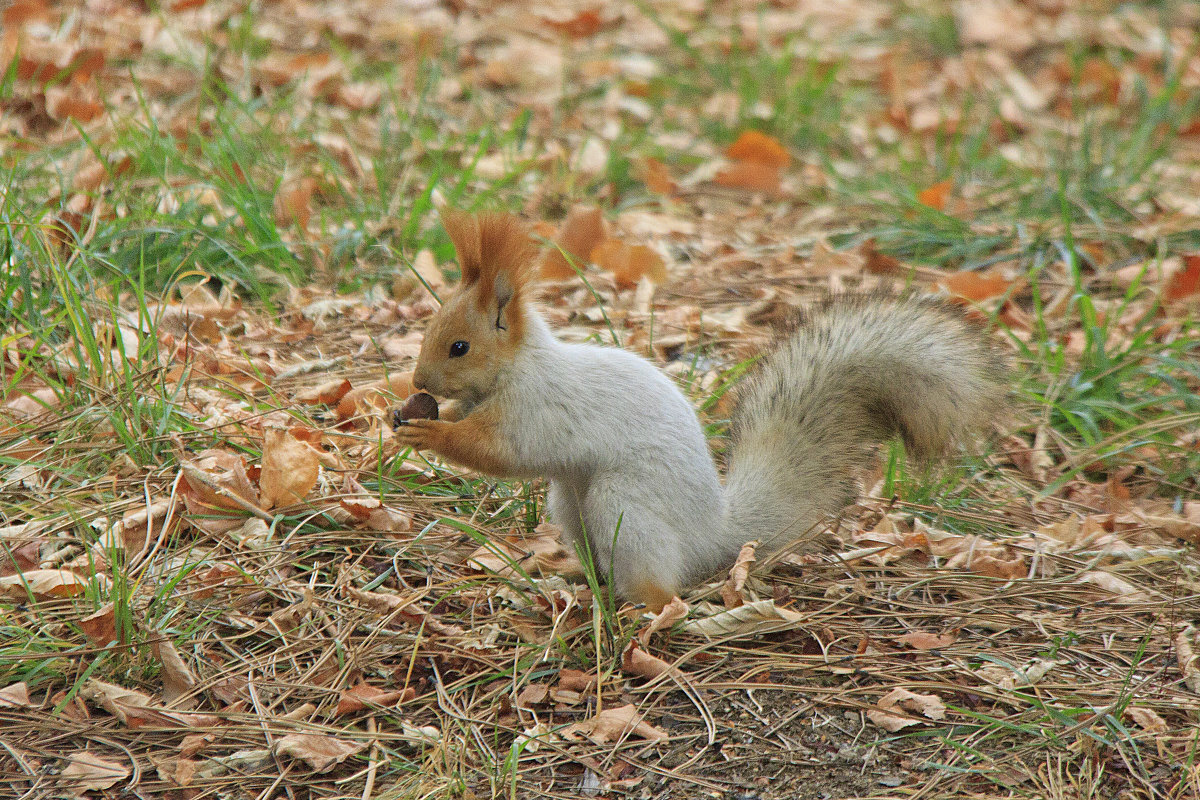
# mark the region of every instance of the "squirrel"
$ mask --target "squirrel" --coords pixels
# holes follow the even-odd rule
[[[827,300],[761,362],[733,414],[732,453],[724,488],[695,411],[675,382],[644,358],[617,348],[557,340],[530,300],[538,248],[523,223],[509,214],[442,211],[442,220],[462,267],[460,286],[428,324],[412,379],[415,388],[458,403],[457,419],[406,419],[395,431],[400,445],[432,452],[453,463],[502,479],[549,478],[547,510],[572,544],[589,546],[601,576],[610,576],[618,595],[657,612],[676,595],[731,566],[744,543],[758,539],[760,553],[795,543],[852,502],[877,445],[899,434],[911,455],[926,461],[946,452],[951,444],[986,428],[1003,403],[1006,366],[976,325],[956,308],[933,299],[856,295]]]

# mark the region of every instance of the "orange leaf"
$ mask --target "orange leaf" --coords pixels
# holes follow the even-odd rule
[[[739,161],[720,171],[713,180],[716,184],[730,188],[759,192],[775,195],[781,192],[781,177],[779,167],[754,161]]]
[[[542,17],[541,21],[548,27],[557,32],[572,38],[581,39],[591,36],[603,29],[606,23],[601,15],[600,7],[585,8],[571,18],[561,20]]]
[[[306,229],[312,214],[312,200],[317,187],[316,179],[312,177],[304,177],[297,180],[288,182],[281,186],[274,202],[274,213],[276,224],[285,225],[293,221],[302,229]]]
[[[975,303],[1004,294],[1012,286],[1012,282],[998,275],[987,275],[972,271],[959,271],[948,275],[937,282],[953,295]]]
[[[556,246],[547,251],[541,266],[543,276],[554,279],[573,277],[576,273],[562,253],[570,256],[576,267],[583,268],[583,263],[594,248],[604,240],[606,227],[602,213],[598,207],[580,205],[572,208],[565,219],[555,242]]]
[[[921,204],[939,211],[943,211],[949,194],[954,186],[954,181],[947,179],[936,183],[918,193],[917,198]]]
[[[953,633],[945,634],[935,634],[922,631],[913,631],[896,638],[898,642],[919,650],[927,650],[943,648],[953,643],[957,639],[957,635]]]
[[[786,167],[790,162],[790,155],[784,146],[775,138],[755,130],[746,130],[739,135],[738,139],[727,148],[726,153],[729,158],[741,162],[751,162],[780,169]]]
[[[600,267],[612,273],[618,285],[626,288],[636,286],[643,276],[647,276],[655,283],[660,285],[666,282],[667,276],[665,265],[660,255],[652,249],[644,245],[632,245],[615,238],[608,238],[591,251],[590,259]]]
[[[262,470],[260,478],[261,497],[265,508],[300,502],[318,481],[320,467],[318,451],[309,444],[294,437],[289,431],[271,428],[265,431]]]
[[[642,160],[640,172],[642,181],[651,192],[663,195],[673,195],[678,187],[672,178],[668,169],[661,161],[651,157],[647,157]]]
[[[1168,301],[1180,300],[1186,297],[1200,293],[1200,254],[1189,254],[1183,256],[1183,267],[1171,274],[1163,291],[1164,298]]]

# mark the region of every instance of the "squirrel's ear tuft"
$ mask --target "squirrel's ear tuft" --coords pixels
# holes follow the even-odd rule
[[[536,247],[527,227],[514,215],[501,213],[486,213],[475,215],[445,208],[441,212],[442,222],[455,247],[462,274],[462,285],[467,286],[478,283],[484,296],[502,290],[506,293],[505,301],[510,300],[529,282],[534,266]],[[503,282],[496,281],[499,275],[506,277]]]
[[[473,215],[464,212],[443,207],[440,211],[441,221],[455,249],[460,266],[462,286],[470,285],[478,281],[481,275],[481,237],[479,219]]]

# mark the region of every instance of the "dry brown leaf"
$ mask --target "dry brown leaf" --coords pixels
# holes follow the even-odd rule
[[[573,551],[561,542],[562,532],[558,525],[542,522],[531,535],[502,539],[496,538],[476,549],[467,560],[467,566],[477,570],[493,573],[502,576],[515,576],[523,572],[530,574],[544,573],[549,574],[577,575],[582,573],[582,567]]]
[[[936,183],[919,192],[917,198],[921,204],[939,211],[944,211],[947,199],[954,186],[953,180],[944,180]]]
[[[919,714],[931,720],[940,720],[944,718],[946,711],[943,701],[935,694],[918,694],[898,686],[881,697],[877,704],[879,708],[867,711],[867,716],[876,724],[892,733],[912,725],[924,723],[923,720],[901,715],[905,711]]]
[[[172,642],[166,638],[153,643],[152,647],[162,667],[161,675],[163,682],[163,700],[168,705],[189,709],[193,704],[187,701],[198,682],[195,676],[185,662]]]
[[[790,164],[791,155],[779,140],[767,134],[754,130],[747,130],[742,132],[734,142],[727,147],[726,154],[730,159],[741,162],[751,162],[774,168],[778,170],[785,168]]]
[[[678,187],[665,164],[657,159],[650,157],[641,159],[639,175],[642,181],[652,193],[669,196],[673,195],[678,191]]]
[[[71,788],[73,792],[94,791],[101,791],[111,788],[131,774],[130,768],[123,763],[103,758],[87,751],[67,755],[68,764],[61,772],[62,782]]]
[[[381,410],[410,396],[415,391],[412,385],[412,371],[390,373],[388,380],[378,381],[354,388],[345,394],[337,406],[337,418],[343,422],[373,410]]]
[[[726,610],[708,617],[690,620],[682,624],[680,629],[684,632],[712,638],[736,637],[766,633],[785,629],[793,626],[804,618],[802,614],[776,605],[773,599],[764,599]]]
[[[1189,624],[1176,635],[1174,642],[1178,667],[1185,684],[1194,694],[1200,695],[1200,662],[1196,649],[1198,639],[1197,630]]]
[[[608,709],[587,720],[569,725],[561,731],[561,735],[568,740],[578,740],[582,734],[597,743],[602,744],[612,741],[619,741],[632,734],[651,741],[664,741],[669,738],[667,733],[645,722],[632,703],[617,708]]]
[[[96,582],[101,588],[106,590],[110,582],[107,576],[98,574],[89,579],[65,569],[33,569],[21,573],[0,577],[0,596],[17,600],[26,600],[31,593],[35,599],[70,597],[82,595],[87,591],[90,581]]]
[[[1169,728],[1166,722],[1158,713],[1151,709],[1135,706],[1128,706],[1125,711],[1126,715],[1144,730],[1150,733],[1167,733]]]
[[[720,170],[713,179],[716,184],[723,187],[761,193],[774,196],[782,193],[782,177],[779,167],[754,161],[738,161]]]
[[[967,270],[948,274],[938,280],[938,284],[955,297],[961,298],[973,303],[977,303],[1003,295],[1013,286],[1013,282],[997,274],[987,274]]]
[[[332,406],[337,404],[352,388],[349,379],[342,378],[331,380],[314,387],[299,392],[296,396],[296,401],[309,405],[315,405],[319,404]]]
[[[103,648],[109,644],[118,640],[116,629],[115,608],[114,604],[110,602],[95,612],[80,619],[78,624],[91,644],[96,647]]]
[[[637,640],[631,640],[622,655],[622,668],[625,673],[651,679],[660,675],[677,671],[673,666],[664,660],[645,651],[639,644]]]
[[[200,472],[209,482],[204,482],[195,479],[184,470],[184,482],[188,489],[184,499],[191,514],[211,513],[213,509],[242,509],[241,505],[231,498],[217,491],[216,487],[237,496],[253,505],[258,505],[259,493],[250,481],[246,471],[245,462],[241,455],[231,451],[214,449],[201,452],[189,465]],[[193,498],[200,501],[201,507],[192,502]],[[240,519],[235,524],[242,524]]]
[[[262,502],[265,509],[301,502],[316,484],[320,473],[320,453],[310,445],[294,437],[290,431],[273,428],[265,431],[262,469],[259,481]]]
[[[365,682],[360,683],[342,692],[335,714],[337,716],[360,711],[370,706],[388,707],[414,699],[416,695],[415,688],[407,687],[402,690],[385,690],[371,685]]]
[[[920,650],[930,650],[944,648],[957,641],[957,633],[935,634],[923,631],[913,631],[900,636],[896,640],[901,644]]]
[[[664,260],[658,253],[648,246],[630,244],[616,238],[608,238],[593,249],[590,254],[590,260],[602,269],[612,273],[619,287],[628,288],[635,286],[645,277],[660,285],[666,282],[668,277]]]
[[[572,208],[564,221],[553,245],[546,252],[541,263],[541,272],[543,276],[552,279],[562,279],[574,277],[577,269],[583,269],[590,253],[605,239],[607,226],[599,207],[578,205]],[[564,253],[574,262],[573,266],[568,261]]]
[[[0,689],[0,708],[27,708],[32,707],[29,697],[27,684],[24,682],[18,682]]]
[[[278,739],[274,749],[277,754],[289,755],[305,762],[316,772],[323,773],[363,750],[366,746],[361,743],[349,742],[329,736],[317,734],[291,734]]]
[[[1164,300],[1170,302],[1179,301],[1200,294],[1200,254],[1188,254],[1183,256],[1183,265],[1169,276],[1162,291]]]
[[[734,565],[730,568],[728,577],[721,589],[721,595],[726,608],[735,608],[745,604],[745,598],[742,592],[750,570],[756,559],[757,541],[752,541],[743,545],[735,561]]]

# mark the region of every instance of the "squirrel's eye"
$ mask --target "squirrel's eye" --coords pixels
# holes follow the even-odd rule
[[[464,356],[469,351],[469,343],[465,341],[460,340],[452,343],[450,348],[449,355],[452,358]]]

